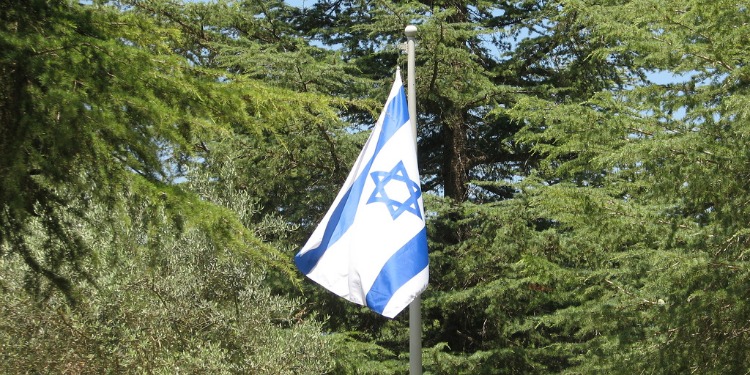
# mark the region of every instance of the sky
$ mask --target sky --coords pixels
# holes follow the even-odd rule
[[[312,5],[317,1],[315,0],[284,0],[287,4],[301,8],[303,8],[308,7]]]

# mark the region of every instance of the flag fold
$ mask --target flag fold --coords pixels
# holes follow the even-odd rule
[[[406,98],[399,71],[382,113],[342,188],[328,211],[305,245],[295,257],[295,263],[302,273],[332,292],[350,301],[363,305],[384,316],[393,318],[426,288],[428,280],[428,259],[424,212],[416,154],[416,135],[410,123]]]

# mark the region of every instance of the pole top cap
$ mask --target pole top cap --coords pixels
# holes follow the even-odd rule
[[[417,31],[417,27],[414,25],[407,25],[404,31],[407,38],[412,38],[416,36]]]

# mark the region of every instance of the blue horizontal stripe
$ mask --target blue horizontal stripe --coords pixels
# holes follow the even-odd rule
[[[389,103],[385,111],[385,116],[379,139],[372,157],[368,162],[361,173],[334,209],[325,229],[322,240],[319,246],[304,253],[296,255],[294,261],[299,270],[304,274],[310,273],[330,246],[338,241],[351,226],[354,221],[361,195],[372,165],[380,151],[387,142],[400,127],[408,123],[409,118],[405,92],[401,86],[398,93]]]
[[[428,266],[428,255],[426,229],[423,227],[419,233],[393,255],[386,263],[380,272],[366,297],[367,306],[371,309],[381,314],[396,291]]]

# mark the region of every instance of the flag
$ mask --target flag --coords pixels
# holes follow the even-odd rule
[[[331,207],[305,245],[295,257],[295,263],[301,272],[330,291],[350,301],[363,305],[384,316],[393,318],[426,288],[428,280],[428,261],[425,219],[416,154],[416,136],[410,123],[406,98],[399,71],[384,108],[370,136]]]

